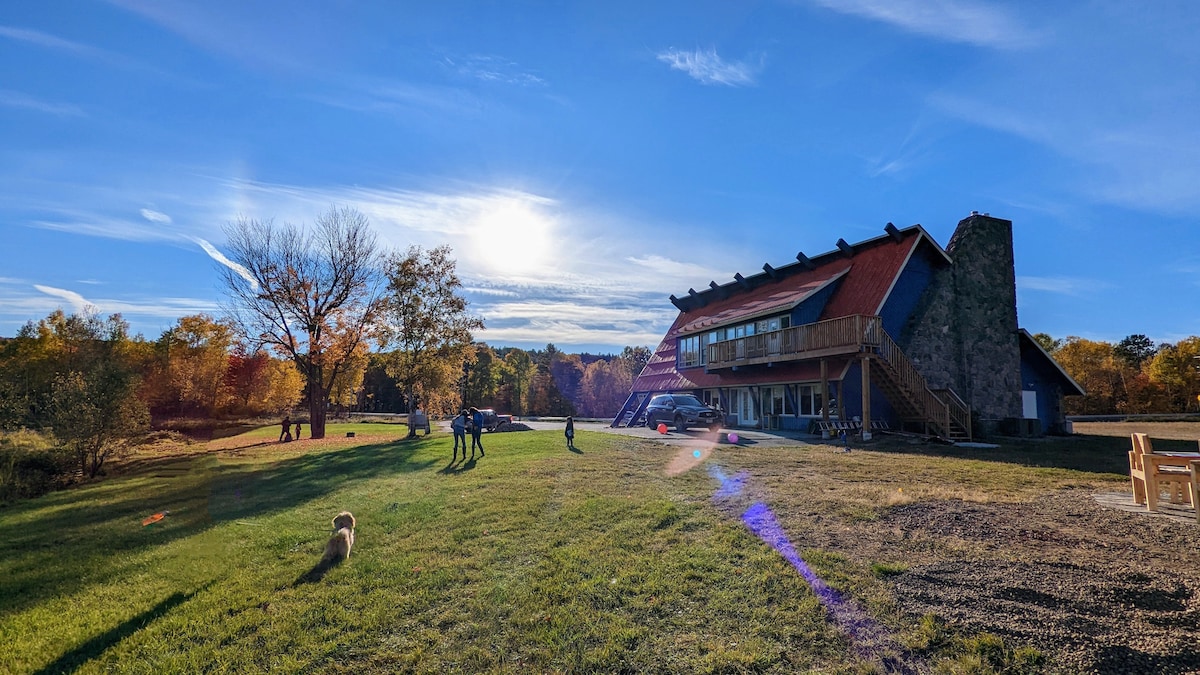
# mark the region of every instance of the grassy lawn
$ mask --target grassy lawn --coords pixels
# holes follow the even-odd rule
[[[901,556],[846,554],[831,543],[831,531],[876,519],[889,506],[923,500],[1020,501],[1063,487],[1125,485],[1121,440],[1096,436],[1076,441],[967,452],[895,443],[844,455],[827,446],[773,448],[673,447],[616,435],[580,432],[577,453],[566,451],[559,431],[485,434],[487,457],[449,467],[451,437],[442,433],[403,442],[397,425],[330,425],[327,440],[276,445],[277,426],[212,441],[203,451],[139,458],[124,475],[0,509],[0,672],[615,672],[885,672],[888,657],[933,665],[950,655],[946,641],[930,640],[930,619],[903,615],[890,597],[886,577],[918,561]],[[779,551],[759,538],[738,517],[743,505],[716,498],[720,478],[748,475],[742,500],[770,505],[805,563],[841,597],[873,618],[886,645],[869,651],[833,619],[829,607]],[[333,514],[348,509],[359,519],[351,559],[315,582],[303,578],[321,556]],[[168,517],[144,528],[142,518],[166,510]]]

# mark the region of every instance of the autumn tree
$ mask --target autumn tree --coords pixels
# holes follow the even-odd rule
[[[1069,335],[1054,355],[1055,360],[1088,392],[1085,397],[1067,397],[1065,405],[1067,414],[1107,414],[1117,412],[1125,403],[1127,396],[1127,382],[1135,376],[1136,372],[1117,356],[1113,345],[1106,342],[1089,340]]]
[[[1197,396],[1200,391],[1200,338],[1193,336],[1162,348],[1146,363],[1145,370],[1150,382],[1161,387],[1165,395],[1166,412],[1186,412],[1197,407]]]
[[[527,414],[526,404],[528,396],[529,384],[536,371],[536,365],[528,352],[521,349],[512,349],[505,355],[504,360],[505,367],[502,373],[502,385],[507,386],[510,392],[510,409],[515,414],[522,415]]]
[[[632,382],[630,362],[622,357],[595,361],[587,366],[581,382],[581,395],[580,414],[587,417],[611,417],[617,414],[629,394]]]
[[[230,365],[229,355],[235,340],[235,327],[229,319],[216,319],[204,313],[181,317],[173,327],[164,332],[157,344],[160,362],[157,371],[154,399],[156,404],[170,407],[173,411],[193,414],[212,415],[230,399],[230,391],[226,384],[226,373]]]
[[[46,419],[54,434],[76,458],[82,474],[92,477],[97,475],[108,458],[123,451],[134,437],[148,428],[150,415],[138,395],[140,376],[133,358],[127,325],[117,313],[104,320],[90,313],[65,317],[58,313],[49,319],[59,325],[40,326],[44,335],[48,327],[60,340],[61,367],[52,382]]]
[[[222,278],[230,297],[229,311],[245,337],[253,342],[268,345],[294,362],[305,381],[312,439],[324,438],[329,395],[334,384],[358,353],[379,306],[379,254],[375,238],[364,215],[354,209],[334,208],[316,219],[315,226],[307,231],[291,225],[242,218],[226,227],[230,265],[221,267]]]
[[[412,245],[405,254],[395,254],[386,259],[385,270],[388,281],[377,332],[381,347],[389,349],[388,372],[397,382],[403,392],[410,413],[418,400],[427,412],[448,412],[456,406],[459,397],[456,387],[462,372],[462,365],[472,347],[472,331],[483,329],[483,320],[469,313],[467,300],[460,294],[462,286],[449,245],[426,250]],[[410,427],[410,435],[415,434],[415,427]]]

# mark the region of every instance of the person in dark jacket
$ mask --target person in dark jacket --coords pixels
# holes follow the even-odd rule
[[[566,424],[564,432],[568,449],[574,450],[573,440],[575,435],[573,417],[569,415],[566,420]]]
[[[484,421],[484,417],[481,411],[474,407],[470,408],[472,420],[472,427],[471,431],[472,441],[471,451],[473,457],[475,448],[478,445],[481,457],[486,455],[481,441],[481,437]]]
[[[281,433],[279,438],[279,442],[289,442],[292,440],[291,431],[291,422],[289,416],[285,416],[281,423]]]

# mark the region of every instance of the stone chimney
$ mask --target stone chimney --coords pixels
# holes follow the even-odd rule
[[[1004,419],[1021,417],[1020,350],[1018,331],[1012,222],[974,212],[967,218],[960,221],[946,248],[953,262],[954,287],[953,318],[961,349],[961,369],[958,375],[959,394],[971,407],[985,434],[992,433]]]

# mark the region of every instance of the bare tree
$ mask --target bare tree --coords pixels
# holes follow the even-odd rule
[[[315,226],[306,232],[290,224],[276,227],[272,221],[241,219],[225,227],[229,250],[228,258],[233,264],[222,268],[224,284],[230,295],[229,311],[247,338],[273,347],[277,352],[292,359],[305,378],[312,439],[324,438],[329,394],[335,380],[359,353],[379,306],[379,253],[366,216],[351,208],[333,208],[316,220]]]

